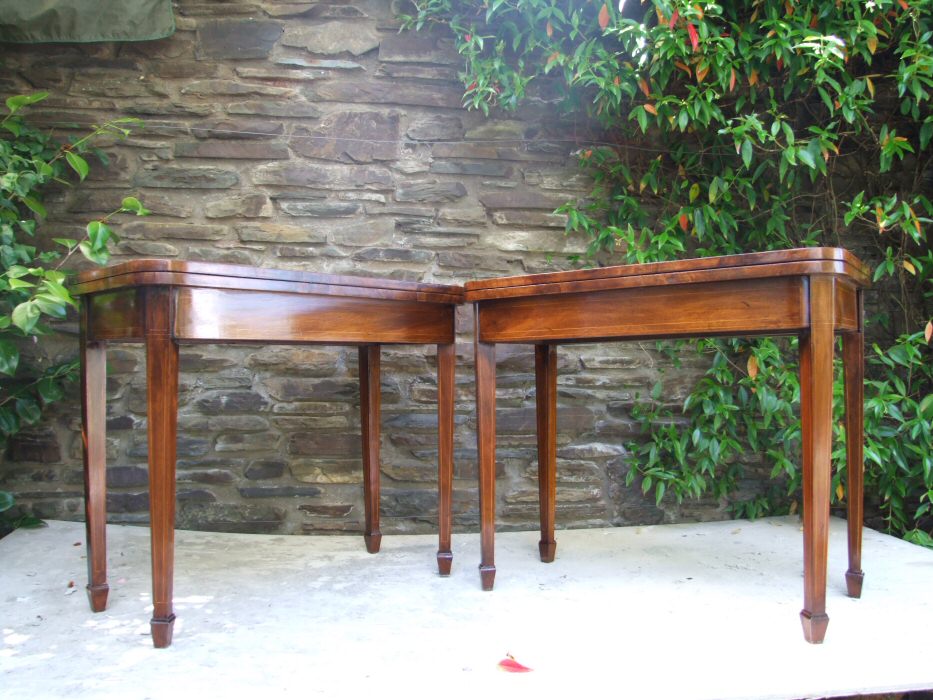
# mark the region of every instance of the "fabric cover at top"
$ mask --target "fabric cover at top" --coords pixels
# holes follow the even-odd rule
[[[21,43],[43,43],[56,42],[73,43],[152,40],[167,37],[174,32],[174,18],[171,0],[0,0],[0,42]]]

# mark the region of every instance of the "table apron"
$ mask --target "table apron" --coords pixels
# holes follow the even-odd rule
[[[809,278],[795,277],[728,281],[643,288],[632,288],[490,300],[476,302],[481,342],[583,342],[595,340],[700,337],[726,335],[793,334],[805,331],[809,324]],[[855,287],[845,281],[835,279],[835,330],[855,331],[859,326]]]
[[[184,287],[172,288],[173,337],[180,342],[230,342],[369,344],[411,343],[440,344],[454,342],[454,308],[452,304],[323,295]],[[145,307],[154,297],[151,292],[161,287],[138,287],[129,289],[86,295],[85,302],[88,306],[88,339],[139,342],[145,337]]]

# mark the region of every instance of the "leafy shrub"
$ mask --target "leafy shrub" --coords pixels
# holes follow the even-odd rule
[[[92,150],[106,167],[106,154],[91,147],[95,139],[104,136],[125,138],[137,120],[131,118],[117,119],[92,128],[85,136],[60,143],[51,135],[28,124],[21,116],[21,110],[46,98],[48,93],[41,92],[30,95],[12,96],[5,101],[7,112],[0,125],[7,134],[0,141],[0,452],[6,448],[8,439],[25,427],[35,425],[48,405],[62,398],[65,384],[77,377],[77,360],[72,360],[40,369],[22,366],[20,351],[23,341],[36,340],[52,332],[45,321],[65,318],[69,307],[77,306],[66,286],[69,262],[76,253],[96,264],[105,264],[109,257],[108,243],[116,238],[109,224],[111,218],[122,211],[143,215],[149,213],[135,197],[127,197],[117,211],[87,224],[85,239],[52,238],[49,249],[41,249],[46,236],[37,236],[37,223],[47,215],[42,196],[44,188],[54,183],[68,185],[66,174],[72,171],[82,182],[91,169],[85,157]],[[9,509],[13,503],[10,493],[0,491],[0,511]]]

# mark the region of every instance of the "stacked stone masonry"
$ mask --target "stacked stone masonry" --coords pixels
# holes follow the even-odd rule
[[[6,95],[46,90],[52,94],[32,116],[67,136],[67,124],[86,125],[129,114],[145,120],[126,141],[106,143],[109,166],[93,163],[88,182],[51,194],[45,234],[74,238],[87,221],[116,209],[124,195],[137,194],[154,215],[119,221],[115,260],[153,256],[451,283],[482,277],[568,268],[567,256],[585,249],[585,241],[567,237],[555,207],[585,195],[586,186],[577,169],[574,120],[562,119],[543,89],[522,112],[484,115],[462,109],[456,50],[443,35],[401,33],[389,0],[310,2],[181,2],[176,3],[177,33],[164,41],[120,44],[0,46],[0,90]],[[231,531],[294,533],[359,532],[363,526],[357,354],[340,348],[191,346],[182,349],[178,456],[178,527]],[[625,442],[639,434],[629,412],[636,393],[645,396],[663,371],[666,401],[678,405],[698,374],[697,365],[676,368],[650,344],[603,344],[560,349],[558,519],[560,528],[726,517],[725,504],[714,501],[654,504],[635,484],[627,488]],[[383,532],[431,532],[436,526],[436,426],[433,348],[387,348],[383,355]],[[41,518],[83,517],[79,409],[75,392],[42,426],[16,438],[5,457],[0,483]],[[499,521],[504,528],[535,528],[537,520],[533,350],[527,346],[499,346]],[[108,509],[112,522],[144,522],[148,517],[143,349],[124,345],[109,352]],[[457,530],[477,525],[471,310],[459,313],[454,513]],[[65,324],[60,340],[43,345],[47,360],[76,355],[76,325]]]

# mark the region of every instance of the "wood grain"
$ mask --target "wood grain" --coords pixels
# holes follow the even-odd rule
[[[589,342],[600,339],[634,339],[756,334],[767,331],[776,334],[797,332],[808,324],[804,283],[798,278],[778,278],[771,280],[746,280],[689,284],[689,294],[682,293],[686,285],[606,290],[602,291],[490,300],[483,304],[483,322],[480,331],[483,342],[536,342],[556,340],[563,342]]]
[[[613,288],[613,284],[639,287],[670,284],[683,284],[706,281],[710,279],[721,280],[807,274],[829,274],[850,276],[860,284],[867,285],[870,279],[870,269],[850,252],[840,248],[804,248],[798,249],[628,265],[582,270],[505,277],[467,282],[464,286],[466,302],[499,296],[529,295]],[[630,282],[623,282],[624,278],[632,278]],[[492,294],[482,293],[495,290]]]
[[[381,410],[380,345],[368,345],[359,347],[360,400],[363,454],[363,481],[365,521],[364,540],[368,553],[377,553],[380,549],[382,535],[380,529],[380,464],[379,459],[380,445]]]
[[[87,591],[91,608],[95,612],[103,611],[106,607],[109,590],[107,579],[106,544],[106,343],[88,341],[89,309],[84,306],[81,315],[81,385],[83,464],[84,470],[86,538],[88,577]]]
[[[539,555],[542,562],[553,562],[556,552],[555,527],[556,495],[556,450],[557,428],[557,354],[556,345],[535,345],[536,405],[540,524],[541,538],[539,542]]]
[[[178,297],[174,334],[181,342],[263,342],[304,343],[311,342],[337,344],[398,343],[432,344],[453,342],[453,306],[449,304],[403,300],[339,297],[323,295],[198,288],[180,288],[175,291]]]
[[[178,376],[179,349],[171,334],[173,309],[171,289],[164,287],[146,289],[145,302],[145,330],[147,388],[150,519],[153,593],[153,615],[150,623],[154,647],[163,648],[171,644],[175,617],[173,609],[174,531],[175,509],[175,478],[177,431]]]
[[[862,533],[864,516],[864,461],[863,450],[864,412],[864,335],[860,326],[857,332],[843,334],[844,389],[845,397],[847,487],[846,491],[848,536],[848,569],[846,573],[847,592],[850,597],[860,597],[865,574],[861,568]],[[859,290],[856,306],[859,320],[862,316],[862,294]]]
[[[454,343],[437,345],[438,427],[438,513],[439,543],[437,555],[438,570],[440,575],[445,576],[450,574],[452,563],[452,492],[453,470],[455,376],[456,351]]]

